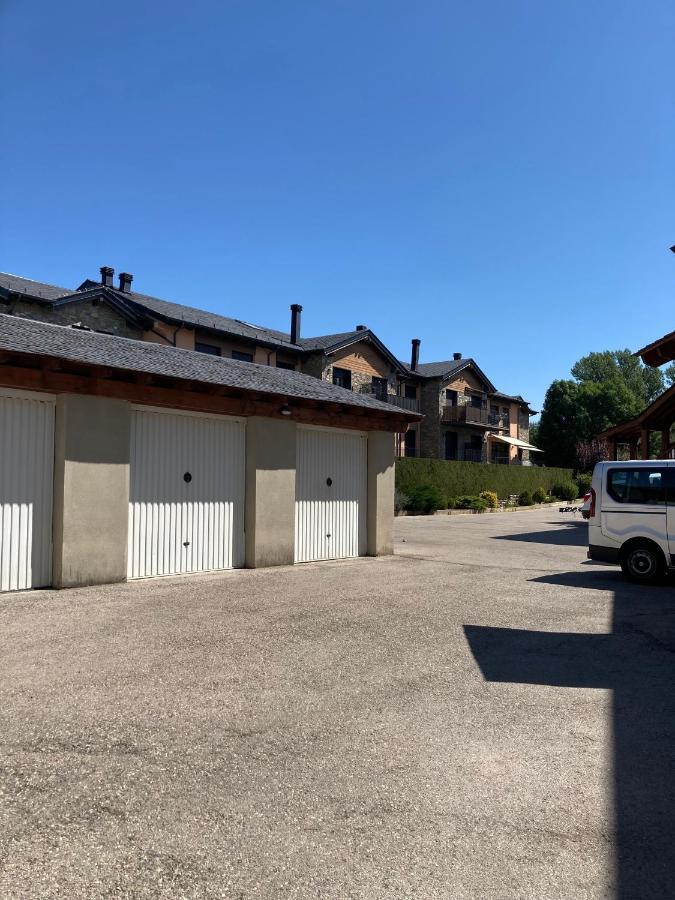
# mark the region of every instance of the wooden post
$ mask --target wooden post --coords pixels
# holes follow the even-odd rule
[[[637,445],[637,439],[633,438],[629,443],[629,459],[634,460],[638,458]]]
[[[610,443],[610,458],[615,462],[618,458],[618,444],[617,440],[611,440]]]
[[[650,446],[649,447],[650,439],[650,433],[649,429],[643,428],[641,431],[641,454],[643,460],[649,460]]]
[[[669,454],[669,429],[664,427],[661,432],[661,442],[660,459],[667,459]]]

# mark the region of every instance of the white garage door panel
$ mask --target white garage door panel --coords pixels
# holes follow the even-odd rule
[[[223,416],[206,416],[137,409],[132,415],[128,567],[128,576],[133,578],[232,568],[243,564],[244,534],[245,429],[243,422]]]
[[[51,535],[54,443],[54,398],[40,394],[33,395],[1,391],[0,396],[0,590],[6,591],[48,586],[51,582]]]
[[[367,482],[367,440],[365,435],[326,429],[299,428],[297,442],[296,502],[295,527],[295,562],[354,557],[365,554],[367,542],[366,524]]]

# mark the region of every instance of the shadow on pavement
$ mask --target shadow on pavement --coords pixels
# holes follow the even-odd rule
[[[464,633],[485,680],[576,688],[604,688],[613,690],[612,717],[616,843],[616,897],[620,900],[664,900],[675,895],[675,591],[672,583],[650,588],[623,581],[622,575],[604,569],[537,577],[531,581],[545,584],[613,591],[612,629],[606,634],[568,633],[527,631],[466,625]]]
[[[526,533],[516,533],[494,536],[495,540],[526,542],[568,546],[588,546],[588,527],[584,519],[570,521],[558,522],[549,522],[548,525],[555,526],[551,530]]]

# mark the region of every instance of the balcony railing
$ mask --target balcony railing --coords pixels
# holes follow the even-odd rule
[[[443,407],[442,416],[442,422],[446,424],[457,424],[476,425],[505,430],[509,428],[509,418],[507,415],[495,414],[483,408],[466,405],[453,405],[447,404]]]
[[[419,412],[420,406],[419,400],[415,398],[411,398],[395,395],[388,395],[386,401],[403,409],[415,412]]]
[[[414,412],[419,412],[420,408],[419,399],[400,396],[386,393],[382,388],[367,384],[360,387],[359,392],[368,394],[382,402],[391,404],[403,409]]]

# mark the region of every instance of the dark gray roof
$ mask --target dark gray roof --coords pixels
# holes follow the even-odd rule
[[[505,393],[497,391],[493,396],[514,402],[516,402],[528,408],[529,412],[536,415],[537,411],[530,408],[529,401],[525,400],[521,395],[509,395]]]
[[[13,292],[26,294],[28,296],[49,301],[57,300],[69,294],[73,293],[72,289],[68,289],[46,284],[29,279],[7,273],[0,273],[0,287]]]
[[[221,331],[259,342],[285,346],[292,350],[301,351],[303,347],[290,341],[289,334],[195,308],[163,300],[136,292],[122,292],[110,286],[107,291],[118,297],[126,304],[130,301],[143,309],[162,317],[188,325]],[[78,300],[78,291],[38,282],[6,273],[0,273],[0,288],[51,302],[66,299]],[[96,282],[89,280],[83,284],[88,288],[103,287]]]
[[[426,377],[440,377],[457,372],[469,366],[476,366],[474,360],[470,358],[428,363],[422,363],[418,364],[417,372]]]
[[[299,343],[304,351],[324,351],[338,346],[360,337],[366,336],[369,332],[353,330],[348,332],[319,336],[311,338],[300,339]]]
[[[0,349],[22,353],[43,355],[79,363],[116,368],[264,393],[269,393],[295,398],[337,403],[417,419],[416,415],[379,401],[368,395],[356,393],[333,385],[320,379],[287,370],[233,360],[146,342],[35,321],[16,316],[0,315]]]
[[[291,343],[290,334],[189,306],[168,301],[133,291],[123,293],[113,286],[104,289],[125,304],[131,303],[154,315],[195,327],[212,329],[253,341],[272,345],[298,352],[314,352],[330,350],[372,333],[355,330],[334,334],[300,339],[297,343]],[[78,300],[83,289],[102,289],[102,285],[92,280],[87,280],[76,290],[45,284],[6,273],[0,273],[0,288],[51,302]]]

